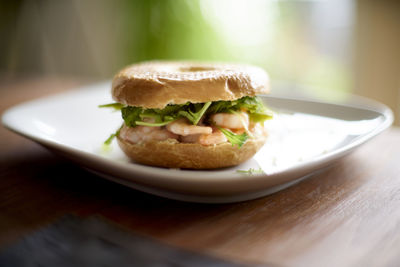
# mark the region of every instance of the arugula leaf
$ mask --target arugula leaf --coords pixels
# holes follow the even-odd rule
[[[239,135],[234,133],[227,129],[217,126],[220,131],[226,136],[228,140],[232,145],[232,146],[237,145],[238,145],[239,148],[246,142],[249,137],[246,132],[243,133]]]
[[[101,107],[113,108],[117,110],[121,110],[123,120],[128,127],[134,127],[138,125],[149,126],[164,126],[171,122],[180,118],[187,118],[192,124],[197,125],[203,116],[221,112],[228,113],[233,113],[244,110],[248,113],[251,121],[261,123],[268,119],[272,118],[272,113],[265,107],[260,99],[256,97],[249,97],[248,96],[232,101],[218,101],[194,104],[187,102],[186,104],[168,105],[162,109],[144,109],[140,107],[128,106],[118,103],[113,103],[98,106]],[[153,119],[150,123],[147,118]]]
[[[168,105],[163,109],[145,109],[138,107],[128,106],[121,108],[122,116],[126,125],[130,127],[133,127],[137,125],[152,126],[163,126],[177,119],[184,117],[194,124],[197,125],[201,118],[205,113],[212,102],[206,102],[208,103],[191,104],[189,103],[181,105]],[[156,122],[148,122],[143,120],[146,118],[153,118]]]
[[[185,117],[195,125],[197,125],[201,118],[205,113],[212,102],[206,102],[208,103],[200,104],[192,104],[195,111],[193,111],[189,108],[187,111],[183,110],[180,110],[178,113],[179,116]]]
[[[136,121],[141,121],[140,115],[143,111],[143,109],[139,107],[128,106],[121,109],[122,117],[124,119],[125,123],[128,127],[132,127],[136,126]]]
[[[251,121],[258,122],[264,122],[264,121],[272,118],[272,112],[267,109],[264,105],[261,99],[257,97],[251,97],[247,96],[233,101],[217,101],[213,102],[207,111],[207,114],[222,113],[233,113],[238,111],[245,110],[249,113]]]
[[[137,125],[146,126],[155,127],[164,126],[168,124],[173,121],[156,122],[155,123],[147,122],[139,121],[135,121],[136,126]]]
[[[194,123],[193,121],[193,124],[197,125],[201,118],[205,113],[211,104],[213,102],[206,102],[202,107],[202,108],[195,113],[191,114],[195,117]]]
[[[150,109],[156,113],[162,115],[160,116],[165,116],[173,114],[176,114],[181,110],[187,109],[191,104],[188,102],[185,104],[181,104],[171,105],[173,104],[168,105],[162,109]]]
[[[257,123],[257,122],[261,123],[265,121],[266,120],[271,119],[273,116],[272,112],[266,108],[260,98],[256,97],[250,98],[249,97],[245,99],[243,104],[241,105],[246,108],[249,113],[250,119],[252,121]]]
[[[122,128],[122,125],[116,132],[110,135],[108,139],[103,143],[106,145],[110,145],[114,138],[118,136]]]
[[[112,103],[108,104],[105,104],[97,106],[100,108],[114,108],[116,110],[120,110],[126,105],[124,105],[120,103]]]
[[[268,120],[272,118],[272,115],[268,114],[260,113],[250,113],[249,115],[249,119],[254,122],[257,123],[262,123],[266,120]]]
[[[262,169],[261,168],[257,169],[250,168],[249,170],[238,170],[235,172],[249,175],[258,174],[262,174],[264,173]]]
[[[143,119],[149,118],[154,120],[157,123],[163,122],[162,121],[161,115],[154,113],[149,112],[145,110],[143,113],[139,114],[139,116],[142,120],[143,123]]]
[[[217,101],[213,102],[211,107],[210,108],[208,113],[212,114],[215,113],[230,113],[233,111],[238,111],[244,108],[247,109],[251,108],[254,104],[250,103],[246,103],[247,99],[251,99],[253,97],[244,97],[239,99],[231,101]]]
[[[218,101],[212,102],[212,104],[209,108],[207,112],[209,114],[221,113],[226,112],[230,112],[231,110],[235,110],[235,111],[239,109],[237,106],[237,100],[233,101]]]

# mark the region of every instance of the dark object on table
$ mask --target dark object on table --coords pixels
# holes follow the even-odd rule
[[[0,252],[0,267],[28,267],[32,266],[51,267],[55,266],[60,267],[72,266],[76,267],[107,266],[113,267],[138,266],[189,266],[193,267],[200,266],[220,267],[231,266],[245,266],[214,258],[206,255],[199,254],[173,247],[160,243],[155,240],[123,231],[123,230],[96,217],[85,219],[69,216],[53,224],[32,234],[14,245]]]

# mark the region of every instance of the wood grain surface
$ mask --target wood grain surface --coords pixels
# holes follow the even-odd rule
[[[400,266],[400,128],[391,128],[330,168],[290,188],[260,199],[236,204],[212,205],[185,203],[157,197],[136,191],[100,178],[49,152],[40,146],[5,129],[0,127],[0,246],[6,246],[27,234],[67,214],[82,216],[99,215],[132,231],[159,239],[165,243],[244,263],[264,263],[271,266]],[[76,80],[55,77],[30,79],[8,82],[0,81],[0,112],[19,102],[37,97],[67,90],[83,83]]]

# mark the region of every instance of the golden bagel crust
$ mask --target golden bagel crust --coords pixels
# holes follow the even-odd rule
[[[269,78],[267,73],[263,69],[254,66],[235,64],[201,63],[191,62],[151,61],[132,65],[125,68],[118,73],[114,78],[112,84],[112,95],[114,100],[123,104],[145,108],[163,108],[169,104],[183,104],[187,102],[196,103],[201,103],[211,101],[226,100],[231,101],[246,96],[252,96],[269,92]]]
[[[255,139],[250,139],[240,148],[233,146],[228,142],[216,145],[212,145],[206,146],[199,144],[180,143],[172,138],[165,141],[155,141],[139,144],[134,144],[127,142],[118,136],[117,138],[119,145],[126,155],[136,162],[148,165],[173,168],[204,169],[212,169],[237,165],[251,158],[265,143],[266,137],[262,137]]]

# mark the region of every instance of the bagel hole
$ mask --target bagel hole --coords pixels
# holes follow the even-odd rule
[[[182,67],[178,69],[182,72],[193,72],[210,71],[215,70],[215,68],[211,67],[192,66],[188,67]]]

